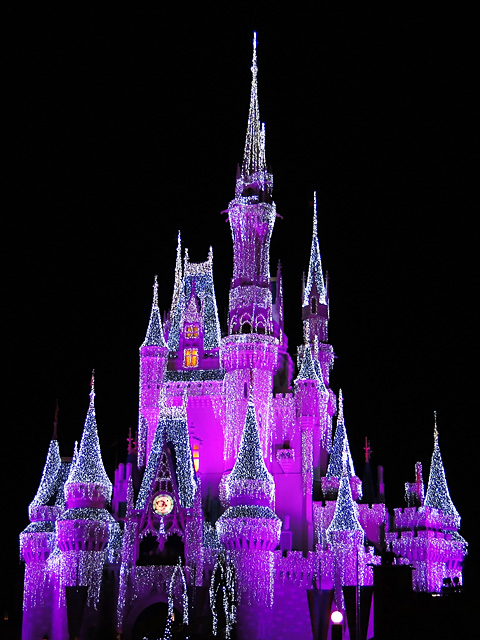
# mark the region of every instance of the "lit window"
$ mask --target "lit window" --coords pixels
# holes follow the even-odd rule
[[[185,367],[197,367],[198,365],[198,348],[190,348],[185,350]]]
[[[194,444],[193,449],[193,460],[195,472],[197,472],[198,474],[199,468],[199,446],[198,444]]]
[[[199,337],[199,329],[198,325],[188,325],[185,330],[185,334],[186,338],[190,339]]]

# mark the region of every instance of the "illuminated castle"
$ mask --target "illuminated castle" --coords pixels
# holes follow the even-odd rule
[[[396,564],[413,565],[413,590],[439,593],[446,578],[460,583],[466,543],[458,533],[460,518],[450,498],[441,458],[436,427],[430,477],[425,498],[420,465],[415,482],[407,485],[408,508],[397,510],[390,524],[380,487],[377,493],[356,475],[348,440],[341,390],[337,398],[329,385],[335,352],[328,341],[329,293],[321,262],[315,200],[309,265],[302,298],[303,345],[298,348],[297,375],[284,330],[284,295],[280,264],[274,278],[270,278],[270,241],[277,213],[272,196],[273,178],[265,162],[265,128],[260,123],[257,94],[256,44],[254,39],[250,107],[243,162],[237,173],[235,196],[226,209],[233,239],[233,274],[230,283],[228,325],[223,333],[219,322],[213,278],[213,250],[204,263],[192,264],[178,237],[172,305],[162,320],[158,304],[158,281],[155,277],[152,308],[146,336],[140,348],[139,420],[137,440],[130,437],[126,463],[119,465],[112,484],[103,467],[95,416],[93,377],[88,412],[81,441],[72,458],[61,458],[55,432],[51,442],[39,488],[29,508],[30,525],[19,535],[25,569],[23,639],[78,637],[120,637],[126,640],[166,638],[183,631],[192,637],[230,637],[235,627],[236,638],[330,638],[332,610],[344,614],[344,637],[352,637],[356,625],[363,638],[372,637],[374,567],[381,564],[381,552],[394,552]],[[352,588],[361,590],[362,616],[358,622],[350,607]],[[366,444],[366,471],[370,467]]]

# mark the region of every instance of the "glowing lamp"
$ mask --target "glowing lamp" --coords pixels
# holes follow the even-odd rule
[[[340,611],[336,610],[331,613],[331,620],[333,624],[338,625],[342,623],[343,621],[343,615]]]

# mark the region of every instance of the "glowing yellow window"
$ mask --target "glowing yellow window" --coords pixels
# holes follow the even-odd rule
[[[199,329],[198,325],[188,325],[186,328],[186,338],[198,338],[199,336]]]
[[[195,472],[199,472],[199,446],[200,445],[196,444],[193,447],[193,460]]]
[[[198,365],[198,348],[188,348],[190,349],[185,349],[185,366],[188,367],[197,367]]]

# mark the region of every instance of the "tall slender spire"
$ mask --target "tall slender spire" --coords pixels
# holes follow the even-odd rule
[[[435,410],[434,415],[434,448],[431,461],[430,474],[424,505],[441,510],[445,513],[453,516],[460,521],[460,516],[451,499],[447,483],[441,454],[439,446],[439,435],[437,425],[437,415]]]
[[[327,478],[342,478],[344,466],[343,457],[346,456],[346,469],[347,475],[351,477],[355,476],[355,471],[351,454],[345,425],[343,407],[343,396],[341,388],[339,394],[339,402],[337,422],[337,427],[335,433],[332,451],[327,471]]]
[[[176,262],[175,267],[174,286],[171,309],[171,313],[173,313],[177,306],[180,298],[182,285],[182,268],[181,245],[181,234],[180,229],[178,232],[177,241]]]
[[[254,33],[253,42],[253,55],[251,68],[252,76],[250,104],[242,170],[242,174],[244,177],[259,171],[263,171],[266,169],[265,156],[265,131],[264,124],[260,124],[258,100],[258,92],[257,73],[258,75],[256,44],[256,33]]]
[[[150,319],[145,339],[141,346],[143,347],[148,346],[157,346],[166,347],[158,303],[158,280],[157,275],[155,275],[153,289],[153,296]]]
[[[309,306],[309,298],[314,284],[318,295],[318,302],[322,304],[326,304],[326,291],[323,274],[322,267],[321,257],[318,238],[317,203],[316,194],[314,191],[314,205],[313,226],[311,250],[307,281],[303,291],[303,306]]]

